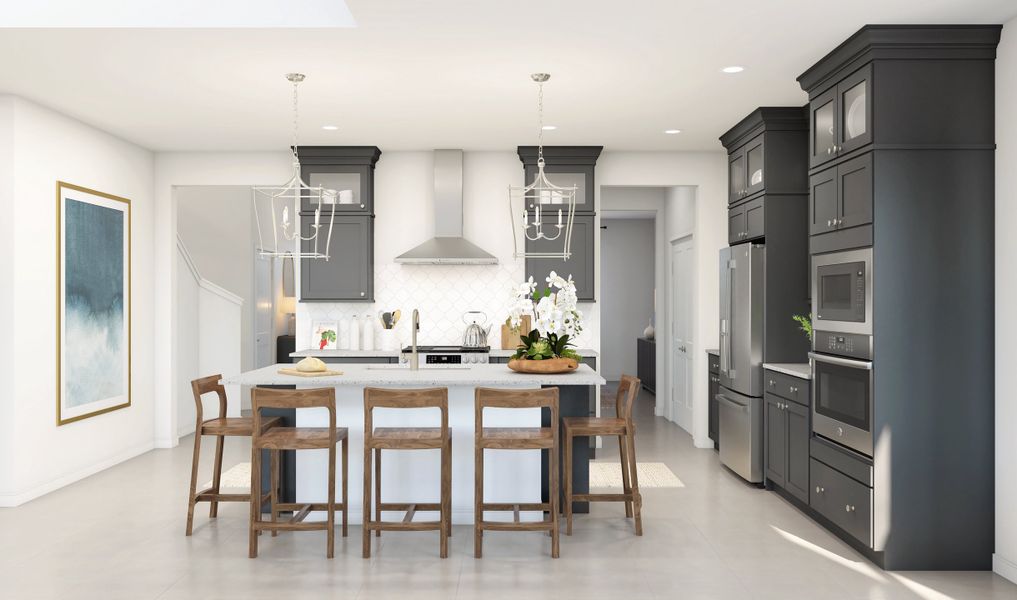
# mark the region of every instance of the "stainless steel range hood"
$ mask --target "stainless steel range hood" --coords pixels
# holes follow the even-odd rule
[[[463,265],[498,264],[498,259],[463,237],[463,150],[434,150],[434,217],[435,237],[396,257],[394,262],[404,264],[433,265]]]

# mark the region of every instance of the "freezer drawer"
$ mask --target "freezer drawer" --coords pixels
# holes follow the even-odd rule
[[[715,396],[718,404],[720,437],[723,441],[720,448],[720,456],[721,462],[748,482],[759,483],[763,481],[763,398],[749,397],[720,386],[720,392]]]

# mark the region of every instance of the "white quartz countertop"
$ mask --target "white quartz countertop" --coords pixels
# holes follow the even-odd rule
[[[516,373],[503,364],[481,364],[464,367],[423,367],[413,372],[407,366],[394,364],[383,365],[353,364],[336,365],[343,374],[317,377],[302,377],[278,373],[280,368],[292,368],[292,364],[278,364],[238,374],[226,376],[220,381],[225,385],[299,385],[311,387],[318,386],[411,386],[416,387],[439,386],[446,387],[459,386],[474,387],[483,386],[528,387],[540,385],[585,386],[606,384],[606,380],[588,366],[582,364],[575,372],[553,375],[540,375]]]
[[[402,354],[400,350],[393,350],[389,351],[383,350],[325,350],[307,349],[305,350],[297,351],[290,354],[291,357],[300,358],[311,356],[319,358],[337,358],[356,357],[371,358],[375,357],[382,358],[398,357]],[[491,348],[490,355],[494,357],[507,357],[513,355],[516,350],[506,349],[497,349]],[[598,358],[598,353],[591,349],[576,349],[580,356]]]
[[[810,380],[812,377],[810,364],[806,363],[763,363],[764,368],[795,377]]]

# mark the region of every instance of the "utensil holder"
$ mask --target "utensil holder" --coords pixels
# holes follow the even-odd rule
[[[377,332],[377,342],[380,350],[387,351],[396,351],[400,349],[398,337],[394,329],[382,329]]]

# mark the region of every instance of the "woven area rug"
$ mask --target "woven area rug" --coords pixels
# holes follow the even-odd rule
[[[686,486],[664,463],[657,462],[638,462],[637,467],[638,480],[640,488],[682,488]],[[595,461],[590,463],[590,488],[622,488],[623,484],[620,464],[616,462],[599,462]]]
[[[228,488],[249,490],[251,478],[251,462],[241,462],[226,470],[222,473],[220,490]],[[212,482],[211,479],[198,489],[204,489],[212,487]]]

